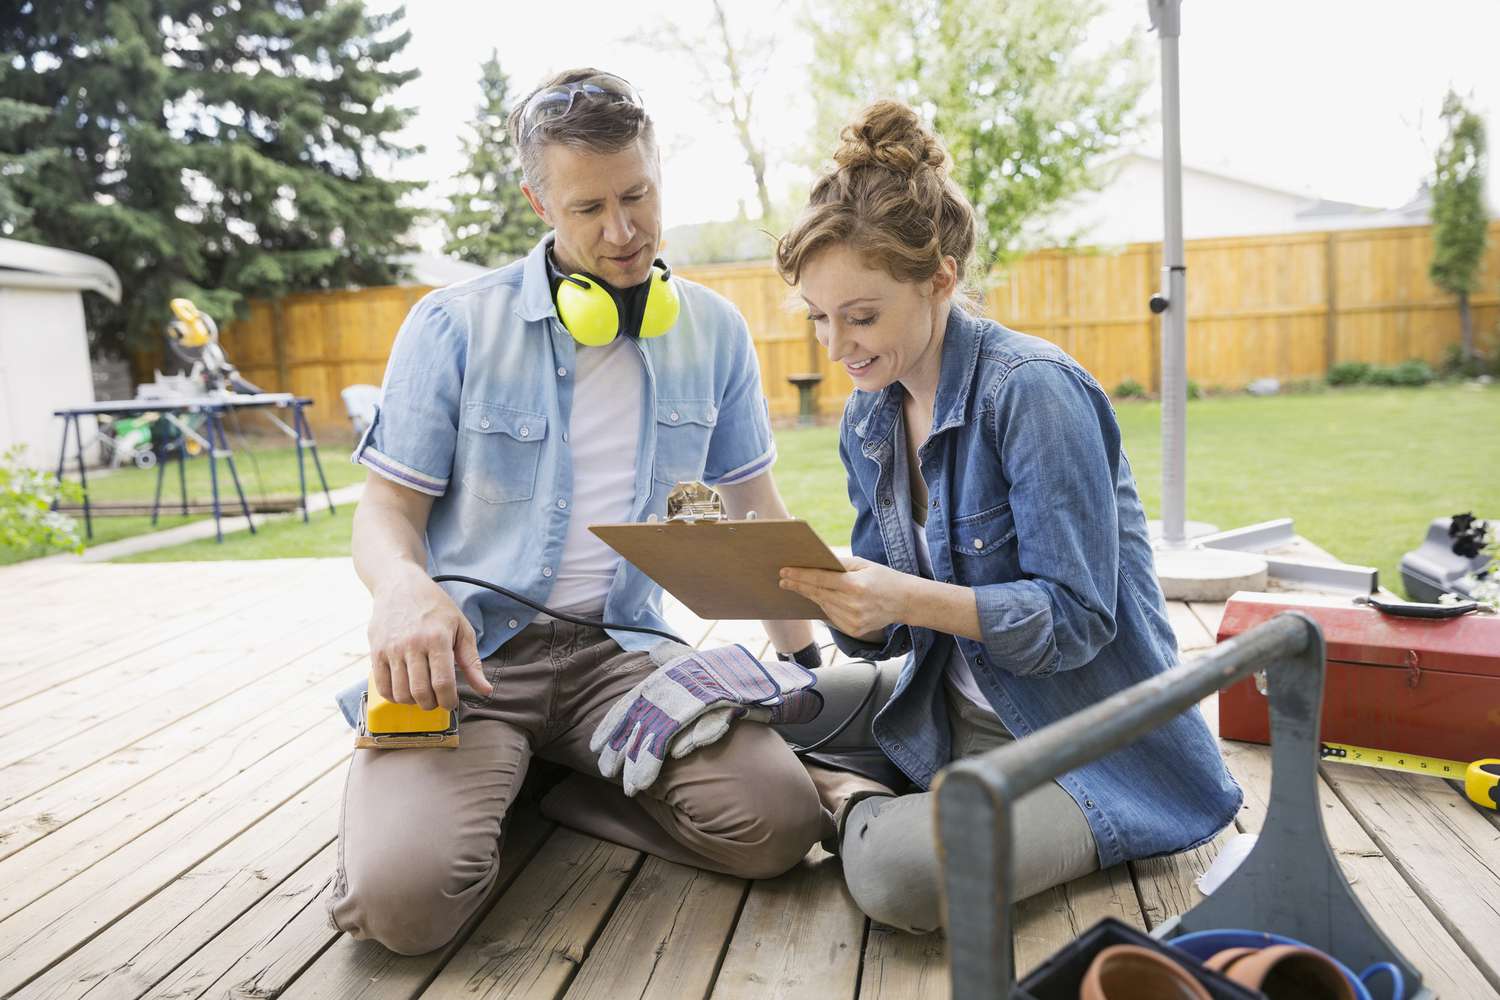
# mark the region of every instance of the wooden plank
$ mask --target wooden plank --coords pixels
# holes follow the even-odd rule
[[[192,632],[160,647],[141,651],[109,666],[108,670],[54,686],[0,712],[0,730],[8,734],[0,746],[0,769],[66,740],[93,727],[123,719],[133,722],[142,715],[187,711],[253,681],[259,671],[271,670],[313,643],[314,636],[334,636],[367,615],[367,603],[329,589],[325,580],[313,578],[301,581],[266,605],[239,609],[215,627]],[[227,669],[226,655],[234,656],[233,669]],[[265,627],[270,620],[277,623],[275,630]]]
[[[185,809],[140,837],[0,923],[0,993],[19,985],[60,959],[163,888],[242,836],[245,830],[282,810],[289,797],[305,797],[311,781],[324,798],[316,805],[337,809],[349,744],[340,722],[328,721],[329,744],[320,755],[304,759],[257,786],[228,789],[224,795]]]
[[[1460,794],[1442,779],[1329,762],[1321,767],[1323,778],[1420,899],[1450,933],[1493,988],[1500,989],[1500,959],[1493,947],[1500,938],[1500,912],[1495,905],[1500,896],[1500,833]]]
[[[859,991],[859,1000],[947,1000],[951,996],[946,941],[942,932],[920,935],[911,934],[872,921],[869,927]]]
[[[1206,871],[1235,830],[1231,829],[1217,833],[1211,841],[1189,851],[1169,856],[1129,862],[1129,866],[1134,878],[1146,928],[1154,928],[1170,917],[1183,914],[1205,898],[1196,885],[1196,879]]]
[[[1200,622],[1209,635],[1216,640],[1219,628],[1225,610],[1225,602],[1190,602],[1186,605],[1192,613]]]
[[[1185,602],[1169,601],[1166,605],[1170,624],[1176,638],[1179,652],[1186,653],[1212,647],[1215,643],[1215,638],[1191,611]]]
[[[1357,898],[1394,946],[1422,973],[1425,983],[1441,997],[1484,998],[1498,995],[1442,924],[1413,891],[1330,788],[1320,779],[1319,783],[1324,825],[1334,853]],[[1246,832],[1258,832],[1264,820],[1270,789],[1270,751],[1268,747],[1232,741],[1222,741],[1226,762],[1246,793],[1246,807],[1240,811],[1239,824]]]
[[[423,998],[476,997],[557,997],[563,993],[641,862],[641,853],[565,829],[557,831],[422,994]]]
[[[553,834],[555,826],[527,807],[519,807],[508,821],[497,880],[486,899],[446,947],[423,955],[401,956],[374,942],[340,935],[331,946],[277,995],[284,1000],[405,1000],[420,993],[478,925]],[[162,1000],[171,1000],[170,992]]]
[[[365,638],[362,630],[352,630],[331,646],[311,652],[294,668],[237,692],[30,794],[0,811],[0,860],[47,836],[63,837],[69,846],[64,850],[84,850],[79,838],[95,836],[107,826],[136,824],[142,830],[333,715],[332,693],[368,671],[363,650]],[[69,831],[68,825],[86,815],[95,828],[86,834]],[[123,795],[129,798],[113,811],[99,808]],[[0,884],[11,869],[8,861],[0,861]],[[137,784],[152,781],[152,790],[134,791]]]
[[[298,659],[318,649],[337,643],[341,636],[364,624],[364,612],[327,604],[320,620],[293,634],[275,636],[253,654],[226,664],[222,647],[198,665],[205,676],[172,692],[172,696],[137,707],[134,711],[100,718],[98,723],[57,744],[14,763],[0,771],[0,809],[7,806],[150,735],[187,718],[200,710],[285,672],[303,670]]]
[[[762,657],[775,655],[761,621],[739,620],[721,620],[713,623],[712,627],[699,643],[697,648],[708,648],[733,644],[742,644],[753,656]]]
[[[77,616],[78,607],[96,608],[112,597],[93,589],[70,598],[67,605],[76,622],[55,630],[40,623],[30,623],[24,630],[41,636],[34,649],[24,650],[8,644],[0,659],[0,675],[6,675],[0,691],[0,709],[12,705],[35,694],[103,670],[124,659],[181,638],[198,629],[215,629],[241,607],[269,602],[285,586],[259,574],[212,581],[198,581],[194,591],[164,608],[143,607],[139,612],[105,628],[93,619],[95,615]],[[151,601],[158,605],[163,602],[159,591],[151,591]],[[126,590],[144,589],[133,581]],[[38,660],[46,661],[46,669],[39,669]],[[218,590],[225,586],[233,596]]]
[[[1146,924],[1127,866],[1120,864],[1053,888],[1016,904],[1013,919],[1014,960],[1018,978],[1022,978],[1035,967],[1104,917],[1111,916],[1129,925],[1145,930]]]
[[[331,844],[278,889],[267,896],[145,994],[143,1000],[192,1000],[202,997],[254,998],[280,996],[316,962],[332,968],[327,949],[358,944],[331,927],[326,914],[337,857],[337,844]],[[506,887],[552,831],[552,825],[530,810],[519,810],[506,835],[506,848],[491,900]],[[361,978],[368,985],[405,982],[407,977],[381,969]],[[434,956],[405,957],[386,952],[395,964],[432,962]],[[375,950],[371,948],[344,947],[342,952]]]
[[[238,743],[227,739],[148,780],[0,862],[0,918],[7,917],[101,861],[160,824],[191,808],[200,812],[228,804],[253,786],[303,762],[347,751],[352,741],[347,731],[329,724],[327,709],[296,738],[281,745],[246,743],[243,733]],[[219,748],[228,748],[228,767],[225,758]],[[185,779],[178,788],[179,775]]]
[[[569,1000],[648,1000],[671,1000],[708,994],[748,885],[743,880],[679,865],[648,856],[596,944],[590,951],[566,995]]]
[[[817,1000],[855,996],[866,920],[849,897],[837,861],[817,846],[799,866],[777,878],[753,883],[711,995],[717,1000],[770,997]]]
[[[0,958],[0,990],[12,990],[46,968],[47,972],[27,987],[27,996],[42,1000],[67,1000],[88,994],[94,1000],[110,997],[135,998],[205,944],[331,842],[336,834],[344,775],[342,769],[332,769],[300,789],[288,800],[220,845],[166,883],[159,892],[136,897],[127,915],[105,928],[107,906],[80,919],[65,919],[43,926],[20,947]]]
[[[699,617],[669,593],[663,592],[663,616],[668,626],[667,630],[673,632],[694,648],[700,646],[714,624]]]

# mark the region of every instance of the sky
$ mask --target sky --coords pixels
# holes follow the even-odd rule
[[[1320,196],[1385,208],[1407,202],[1431,168],[1441,131],[1438,114],[1445,91],[1454,86],[1485,119],[1490,140],[1489,204],[1500,210],[1500,49],[1500,3],[1490,0],[1186,0],[1180,45],[1182,148],[1185,162]],[[684,58],[629,39],[650,34],[668,17],[690,30],[706,24],[709,5],[701,0],[571,0],[565,5],[464,0],[407,0],[405,23],[414,36],[397,63],[421,71],[396,97],[418,111],[399,139],[426,149],[396,166],[398,175],[433,182],[420,203],[439,207],[463,163],[459,145],[479,99],[480,65],[493,48],[516,90],[523,93],[556,70],[591,64],[624,76],[636,85],[656,123],[663,148],[664,223],[668,226],[734,217],[742,200],[754,213],[755,187],[734,134],[699,102],[693,70]],[[725,0],[732,27],[774,28],[775,47],[757,95],[759,127],[767,139],[773,194],[807,175],[792,162],[806,147],[814,108],[806,87],[806,67],[816,54],[798,26],[799,0]],[[1146,0],[1106,0],[1095,30],[1107,36],[1148,29]],[[397,0],[366,0],[372,11],[392,10]],[[436,230],[421,234],[428,250],[441,242]],[[1159,66],[1158,44],[1149,35],[1150,64]],[[1159,87],[1147,92],[1151,111],[1160,109]]]

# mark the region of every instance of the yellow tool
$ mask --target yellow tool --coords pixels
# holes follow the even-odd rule
[[[380,695],[372,680],[361,704],[360,725],[355,742],[355,747],[373,749],[416,748],[455,748],[459,745],[456,713],[440,707],[432,710],[423,709],[419,706],[390,702]]]
[[[1361,747],[1340,743],[1324,742],[1320,745],[1322,759],[1441,777],[1456,780],[1464,780],[1465,795],[1476,804],[1493,810],[1500,809],[1500,758],[1486,758],[1469,763]]]

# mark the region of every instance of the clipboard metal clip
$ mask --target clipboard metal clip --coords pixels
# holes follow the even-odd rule
[[[721,499],[717,493],[706,485],[696,482],[678,482],[667,498],[667,521],[688,523],[699,522],[719,522],[725,520]]]

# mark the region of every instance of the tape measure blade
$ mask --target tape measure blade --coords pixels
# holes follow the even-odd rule
[[[1468,763],[1414,754],[1401,753],[1328,741],[1323,741],[1322,760],[1402,771],[1407,773],[1424,774],[1447,778],[1462,779],[1468,768]]]

